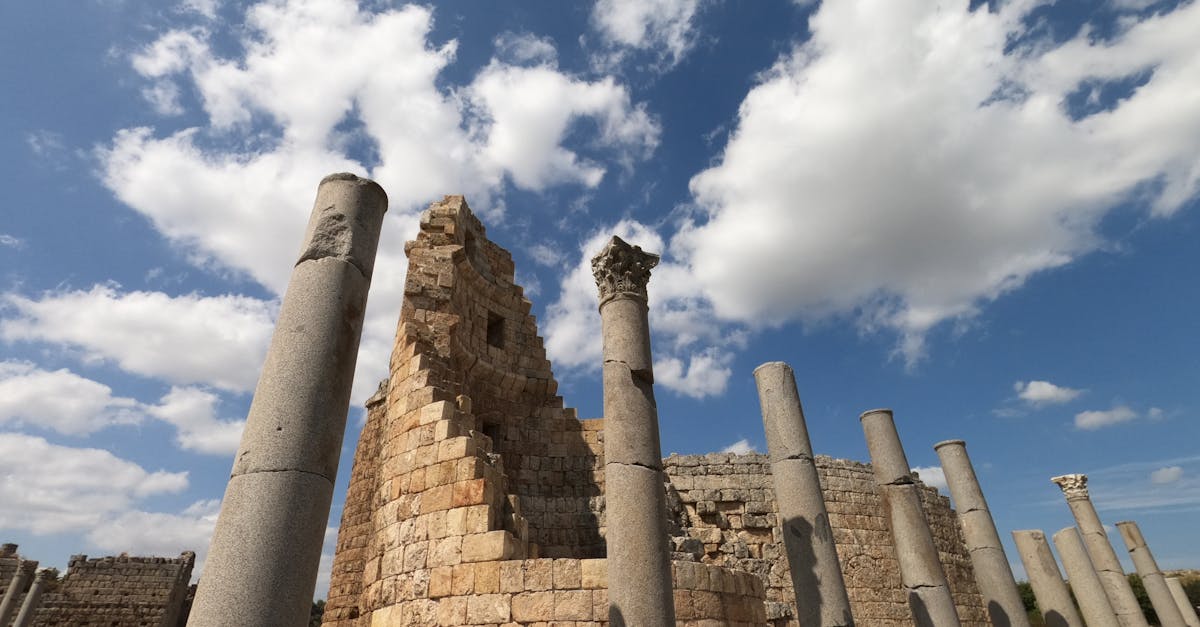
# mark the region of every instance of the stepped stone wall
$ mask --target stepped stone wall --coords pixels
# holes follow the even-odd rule
[[[370,401],[356,453],[340,527],[324,621],[325,626],[566,624],[581,627],[607,625],[607,588],[604,577],[604,420],[581,420],[562,400],[524,291],[513,283],[514,265],[508,252],[491,242],[461,196],[448,196],[425,211],[417,239],[405,245],[410,267],[387,379]],[[794,625],[790,581],[776,521],[769,466],[763,456],[710,455],[667,458],[664,488],[672,505],[673,571],[677,617],[681,625]],[[824,458],[818,462],[857,623],[864,626],[913,624],[900,585],[891,539],[868,465]],[[987,624],[964,545],[948,500],[927,489],[924,502],[965,625]]]

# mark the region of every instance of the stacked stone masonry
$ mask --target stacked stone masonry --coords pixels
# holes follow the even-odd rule
[[[176,558],[119,556],[89,559],[84,554],[71,557],[66,574],[54,587],[43,594],[33,619],[33,625],[43,627],[69,625],[73,626],[136,627],[183,627],[187,613],[186,603],[195,556],[189,551]],[[0,551],[0,597],[6,592],[15,568],[16,546],[6,545],[12,551]]]
[[[398,625],[606,625],[603,419],[581,420],[561,399],[528,299],[514,282],[511,254],[490,241],[461,196],[448,196],[425,211],[417,239],[408,243],[409,272],[387,380],[368,403],[367,420],[359,439],[342,517],[323,624],[330,627]],[[764,456],[709,455],[664,459],[674,556],[672,567],[678,624],[794,625],[794,604],[783,546],[774,527],[776,510],[768,464]],[[912,623],[899,581],[894,552],[869,465],[818,457],[818,465],[857,624],[867,626]],[[947,499],[926,488],[923,501],[964,625],[987,624],[959,528]]]

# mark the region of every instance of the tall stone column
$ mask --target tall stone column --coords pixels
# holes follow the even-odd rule
[[[782,532],[797,606],[799,624],[807,627],[848,627],[854,625],[849,601],[823,496],[810,441],[792,369],[784,362],[769,362],[754,369],[764,424]]]
[[[902,582],[905,587],[915,624],[921,627],[957,627],[960,622],[929,526],[922,508],[919,494],[895,426],[891,409],[878,409],[866,412],[859,417],[864,430],[875,475],[887,514],[898,560]]]
[[[1187,627],[1184,619],[1177,606],[1163,575],[1146,543],[1137,523],[1132,521],[1116,522],[1116,524],[1159,620],[1161,627]]]
[[[18,609],[18,601],[23,593],[38,564],[38,561],[26,560],[21,560],[18,564],[4,596],[0,603],[0,626],[7,625]]]
[[[1068,580],[1088,627],[1119,627],[1120,623],[1113,610],[1106,592],[1075,527],[1067,527],[1054,534],[1053,540],[1068,576]]]
[[[1018,552],[1024,566],[1040,610],[1048,627],[1083,627],[1084,623],[1074,604],[1043,532],[1039,530],[1019,530],[1012,533]]]
[[[976,580],[994,627],[1029,627],[1030,623],[992,517],[966,449],[965,442],[961,440],[947,440],[934,445],[953,499],[975,573]]]
[[[1104,586],[1112,607],[1123,627],[1149,627],[1135,596],[1088,494],[1086,474],[1070,474],[1051,478],[1062,490],[1073,515],[1092,563]]]
[[[349,174],[333,174],[320,182],[303,245],[281,306],[271,344],[254,395],[188,623],[189,627],[260,627],[308,624],[346,420],[368,290],[387,199],[384,190],[374,182]]]
[[[1195,608],[1188,597],[1180,579],[1177,577],[1170,577],[1165,579],[1169,589],[1186,624],[1190,627],[1200,627],[1200,616],[1198,616]]]
[[[603,341],[603,402],[605,422],[605,472],[606,534],[609,581],[609,620],[613,627],[674,627],[675,619],[662,459],[657,411],[653,390],[653,378],[648,315],[647,285],[651,270],[660,259],[614,236],[602,252],[592,259],[593,274],[598,287]]]
[[[30,627],[33,623],[34,615],[40,604],[40,599],[50,572],[49,570],[44,569],[37,572],[29,590],[26,595],[12,627]],[[0,625],[5,624],[1,620]]]

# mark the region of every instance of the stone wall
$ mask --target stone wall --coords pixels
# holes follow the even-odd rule
[[[339,533],[324,621],[325,626],[534,624],[562,621],[581,627],[607,625],[606,586],[585,574],[604,562],[604,419],[582,420],[562,401],[523,289],[513,284],[512,256],[490,241],[461,196],[449,196],[423,213],[418,238],[405,246],[410,266],[387,380],[371,400],[356,454]],[[709,455],[666,459],[668,502],[673,503],[677,617],[682,624],[705,620],[712,624],[794,625],[790,581],[777,529],[769,469],[763,456]],[[868,465],[824,459],[819,463],[856,620],[863,626],[912,624],[899,581],[894,550]],[[966,626],[986,625],[963,543],[947,499],[927,489],[924,502]]]
[[[65,575],[56,590],[43,594],[40,606],[34,617],[34,625],[48,627],[61,625],[119,627],[181,627],[187,618],[183,608],[195,559],[194,553],[186,552],[175,558],[118,556],[90,559],[85,555],[72,556]]]
[[[765,582],[768,617],[777,625],[796,625],[792,585],[778,522],[769,460],[765,454],[671,456],[663,462],[672,485],[672,500],[686,534],[702,543],[703,562],[723,565],[756,574]],[[817,455],[816,463],[855,620],[860,627],[913,624],[901,583],[891,536],[870,465]],[[947,497],[926,486],[922,491],[922,501],[963,625],[989,625],[957,520]]]

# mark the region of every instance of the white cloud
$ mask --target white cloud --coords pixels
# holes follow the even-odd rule
[[[1155,484],[1167,484],[1179,481],[1184,476],[1184,469],[1180,466],[1168,466],[1157,469],[1150,474],[1151,482]]]
[[[69,435],[85,435],[112,425],[139,423],[142,418],[141,406],[135,399],[114,396],[111,387],[79,376],[65,369],[50,371],[39,369],[31,363],[18,361],[0,361],[0,425],[7,423],[45,428]]]
[[[687,268],[665,258],[653,271],[648,289],[650,327],[654,337],[656,383],[678,393],[697,398],[722,394],[731,375],[732,350],[745,344],[744,334],[735,328],[725,328],[718,324],[707,303],[694,292]],[[664,250],[663,238],[653,229],[634,220],[623,220],[610,227],[600,229],[585,240],[577,251],[578,261],[561,281],[559,299],[548,307],[543,329],[548,357],[558,368],[595,370],[600,366],[602,352],[597,289],[591,270],[591,258],[615,235],[650,252],[657,253]]]
[[[219,396],[203,389],[174,387],[163,397],[158,405],[146,408],[150,415],[174,426],[177,431],[176,440],[181,448],[209,454],[233,454],[237,450],[245,422],[241,420],[222,420],[217,417],[216,407],[219,403]]]
[[[36,341],[69,346],[81,350],[86,358],[112,361],[128,372],[182,384],[199,383],[233,391],[248,391],[254,387],[273,326],[274,304],[247,297],[234,295],[209,297],[192,294],[173,297],[160,292],[118,292],[115,287],[98,285],[87,291],[50,292],[37,300],[10,293],[3,300],[18,316],[0,320],[0,337],[7,341]]]
[[[25,242],[21,239],[11,235],[3,233],[0,233],[0,246],[4,246],[12,248],[22,248]]]
[[[623,47],[639,50],[651,50],[659,55],[660,63],[667,67],[673,66],[681,60],[692,47],[695,39],[694,20],[700,4],[699,0],[599,0],[593,7],[591,17],[593,25],[608,45],[615,48]],[[622,55],[618,52],[614,61],[619,60]]]
[[[538,264],[550,268],[560,268],[567,260],[567,255],[557,248],[546,244],[535,244],[526,251],[533,261]]]
[[[1026,382],[1019,381],[1014,383],[1014,388],[1020,399],[1035,406],[1066,403],[1076,398],[1082,394],[1082,390],[1058,386],[1047,381],[1034,380]]]
[[[1084,430],[1094,430],[1120,423],[1131,421],[1137,418],[1138,414],[1128,407],[1121,405],[1108,410],[1097,410],[1081,412],[1075,415],[1074,424],[1077,429]]]
[[[506,32],[497,36],[494,42],[497,56],[500,60],[517,64],[529,63],[553,65],[557,62],[557,51],[552,40],[547,37],[538,37],[529,33],[520,33]]]
[[[756,325],[854,315],[864,329],[889,329],[899,335],[897,350],[910,364],[924,356],[926,333],[944,321],[973,316],[983,304],[1021,286],[1031,275],[1069,263],[1103,244],[1096,226],[1110,210],[1131,200],[1150,206],[1155,216],[1169,216],[1196,194],[1200,176],[1200,97],[1191,78],[1200,72],[1200,50],[1193,41],[1200,24],[1200,4],[1192,3],[1132,23],[1109,39],[1094,38],[1086,30],[1058,47],[1031,31],[1025,20],[1034,3],[1016,2],[970,10],[967,0],[872,2],[862,1],[824,2],[810,20],[811,38],[779,61],[741,103],[737,125],[718,164],[694,177],[690,186],[702,213],[672,240],[672,252],[687,264],[719,316]],[[1062,103],[1087,81],[1119,79],[1150,71],[1148,82],[1109,109],[1074,118]]]
[[[93,448],[77,448],[54,445],[42,438],[15,433],[0,433],[0,501],[6,505],[0,509],[0,529],[18,529],[40,534],[47,534],[92,529],[111,517],[129,510],[137,500],[156,495],[179,493],[188,487],[187,472],[148,471],[135,463],[117,457],[107,451]]]
[[[926,485],[937,489],[944,493],[948,493],[948,487],[943,469],[939,466],[930,466],[928,467],[917,467],[910,469],[914,472],[917,473],[921,481]]]
[[[185,551],[193,551],[197,554],[192,580],[197,580],[202,572],[211,538],[220,508],[220,501],[216,499],[197,501],[178,514],[135,510],[122,512],[89,530],[87,534],[87,540],[97,547],[110,553],[128,553],[134,555],[173,556]]]
[[[207,19],[215,19],[221,0],[181,0],[180,7],[182,10],[195,13]]]
[[[756,447],[747,440],[749,439],[743,438],[721,449],[720,453],[732,453],[740,455],[757,452]]]
[[[597,158],[609,155],[624,165],[645,157],[657,146],[659,128],[641,106],[632,104],[627,89],[606,78],[589,83],[555,70],[549,41],[514,37],[500,53],[542,63],[534,67],[514,67],[494,59],[467,86],[439,88],[439,74],[454,61],[457,43],[431,44],[432,10],[413,5],[371,14],[351,0],[284,0],[254,4],[246,10],[246,22],[227,33],[214,32],[217,25],[166,32],[130,58],[134,69],[154,87],[168,81],[197,94],[208,124],[161,137],[151,128],[125,128],[97,152],[105,183],[119,199],[143,215],[197,265],[250,277],[278,295],[283,295],[318,180],[334,170],[369,174],[389,192],[389,202],[363,334],[353,397],[363,401],[385,373],[407,268],[402,244],[416,233],[418,210],[446,193],[463,193],[484,218],[501,215],[505,180],[535,192],[556,184],[596,185],[606,170]],[[222,58],[211,42],[227,35],[237,39],[238,58]],[[585,129],[580,149],[567,149],[562,142],[579,127]]]

